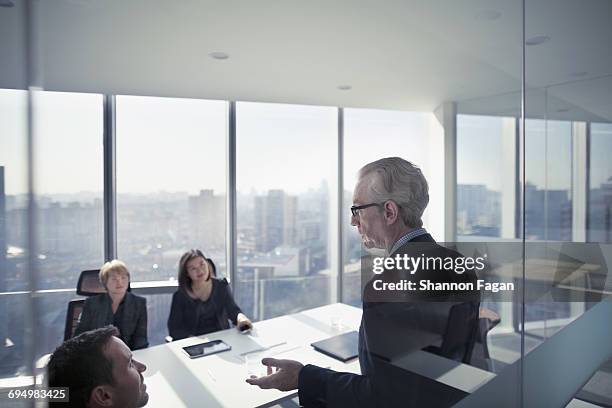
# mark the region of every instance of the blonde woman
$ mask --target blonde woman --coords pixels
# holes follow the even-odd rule
[[[84,308],[79,323],[75,332],[75,336],[87,331],[110,325],[114,326],[119,330],[121,339],[133,350],[148,347],[147,328],[147,316],[146,299],[128,292],[130,274],[125,264],[118,260],[113,260],[104,264],[100,270],[99,279],[106,289],[107,293],[88,298],[85,302]]]

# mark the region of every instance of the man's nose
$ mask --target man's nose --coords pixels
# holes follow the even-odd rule
[[[137,368],[139,372],[143,372],[146,371],[147,368],[146,365],[136,360],[133,360],[136,365]]]
[[[359,216],[357,215],[351,215],[351,225],[354,226],[358,226],[359,224]]]

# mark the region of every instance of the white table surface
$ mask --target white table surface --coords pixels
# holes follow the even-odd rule
[[[298,360],[305,364],[314,364],[340,371],[360,373],[357,358],[346,364],[317,352],[309,345],[313,342],[352,330],[358,329],[361,316],[361,309],[338,303],[293,314],[254,323],[254,328],[251,334],[243,335],[234,328],[221,331],[204,336],[194,337],[135,351],[134,357],[147,365],[147,370],[143,373],[149,396],[147,407],[253,407],[264,406],[297,395],[297,391],[289,392],[282,392],[275,390],[264,390],[246,383],[247,371],[242,354],[279,343],[285,343],[271,348],[265,354],[275,358],[286,358]],[[190,360],[181,347],[220,338],[232,347],[230,351]],[[331,328],[331,316],[340,316],[342,328]]]
[[[147,365],[147,370],[143,373],[150,398],[147,407],[256,407],[272,405],[284,399],[296,397],[298,391],[284,392],[273,390],[263,390],[246,383],[247,371],[243,354],[271,346],[264,354],[281,359],[287,358],[344,372],[360,373],[358,359],[343,363],[316,351],[309,344],[352,330],[358,330],[361,317],[361,309],[339,303],[329,305],[255,323],[251,334],[243,335],[234,328],[202,336],[190,338],[133,352],[134,357]],[[400,357],[393,364],[470,393],[492,378],[495,374],[420,351]],[[215,339],[223,340],[232,347],[230,351],[195,359],[189,359],[181,347]],[[341,328],[331,328],[331,316],[340,317]]]

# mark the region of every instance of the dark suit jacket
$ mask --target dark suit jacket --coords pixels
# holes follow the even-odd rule
[[[123,302],[123,316],[122,321],[119,325],[120,337],[127,344],[130,349],[134,350],[148,347],[147,328],[147,314],[146,299],[127,292]],[[79,323],[75,332],[75,336],[87,331],[113,324],[112,300],[107,293],[88,298],[85,302],[84,307]]]
[[[210,328],[200,326],[200,321],[197,304],[200,300],[191,298],[184,289],[180,288],[173,294],[171,309],[168,321],[168,327],[170,336],[175,340],[182,339],[191,336],[196,336],[211,332]],[[209,307],[214,307],[218,328],[222,330],[230,327],[229,320],[236,325],[238,314],[242,312],[235,302],[227,281],[224,279],[217,279],[213,278],[213,287],[208,303]]]
[[[438,392],[433,381],[394,366],[389,363],[399,356],[420,349],[431,344],[433,338],[441,338],[447,325],[449,311],[452,305],[464,300],[456,298],[453,293],[404,293],[386,298],[372,291],[373,279],[394,280],[401,278],[417,281],[424,278],[436,281],[474,281],[475,274],[458,275],[452,271],[426,271],[428,275],[418,272],[413,275],[387,268],[381,275],[377,275],[365,285],[363,311],[359,334],[359,359],[362,375],[337,372],[307,364],[299,373],[298,392],[301,405],[305,407],[401,407],[452,406],[463,394],[447,394]],[[428,233],[414,239],[392,254],[406,254],[416,258],[424,252],[430,256],[457,257],[461,255],[436,244]]]

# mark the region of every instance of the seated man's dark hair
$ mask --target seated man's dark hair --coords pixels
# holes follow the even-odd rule
[[[112,336],[119,336],[119,330],[111,325],[83,333],[82,334],[66,341],[56,349],[50,357],[47,374],[49,387],[69,387],[69,402],[50,403],[50,408],[55,406],[67,408],[76,407],[86,407],[92,391],[96,386],[106,384],[114,385],[112,361],[104,354],[104,348]]]

